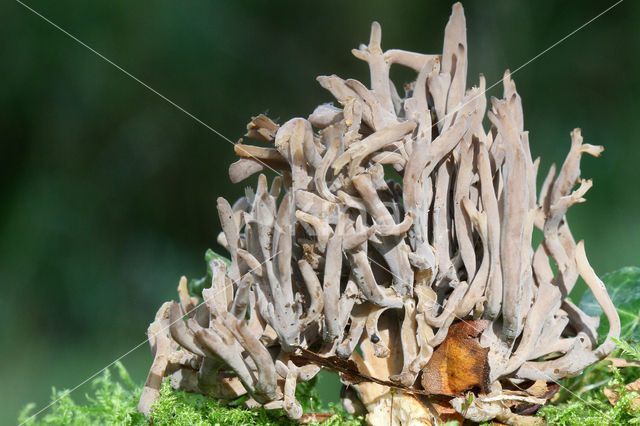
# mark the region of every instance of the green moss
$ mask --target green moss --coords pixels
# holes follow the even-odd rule
[[[137,424],[146,424],[144,416],[136,411],[137,401],[141,392],[141,387],[137,387],[132,381],[127,371],[121,363],[116,363],[116,367],[120,380],[114,380],[109,369],[105,370],[103,374],[92,382],[93,394],[86,395],[86,402],[82,404],[76,403],[70,396],[68,390],[58,391],[54,388],[52,392],[52,401],[57,401],[44,414],[36,418],[31,418],[34,414],[35,404],[28,404],[21,412],[18,421],[27,425],[77,425],[100,424],[126,425]]]
[[[578,398],[577,396],[564,403],[556,405],[549,405],[543,408],[539,414],[551,425],[566,425],[599,426],[640,424],[640,411],[631,400],[639,394],[625,390],[624,384],[628,382],[618,369],[612,368],[612,377],[607,386],[621,393],[621,398],[614,407],[609,404],[600,388]]]
[[[582,380],[578,382],[582,387],[572,386],[571,380],[565,381],[564,386],[571,386],[563,388],[560,399],[564,402],[554,403],[544,406],[538,415],[542,417],[551,425],[579,425],[583,426],[640,424],[640,412],[631,401],[638,393],[626,391],[624,385],[637,379],[640,374],[637,368],[627,368],[620,370],[611,366],[611,362],[603,361],[585,370],[585,376],[591,380],[586,381]],[[603,387],[608,387],[621,393],[621,399],[615,406],[611,405],[603,393]],[[619,349],[612,356],[623,356],[624,347],[629,346],[629,342],[622,342]]]
[[[92,393],[86,396],[86,402],[76,403],[67,392],[53,390],[52,401],[59,400],[43,414],[35,418],[31,418],[34,414],[35,404],[29,404],[22,411],[18,420],[19,424],[32,425],[148,425],[146,418],[136,410],[142,387],[134,384],[122,363],[116,363],[116,369],[120,379],[113,378],[110,370],[106,370],[103,374],[92,382]],[[161,390],[161,397],[154,406],[153,425],[272,425],[295,425],[296,423],[289,420],[282,411],[252,410],[244,409],[244,397],[227,404],[199,395],[187,393],[173,389],[165,382]],[[325,408],[319,400],[314,381],[299,384],[297,396],[306,412],[315,411],[328,411],[337,413],[332,418],[323,424],[327,426],[360,426],[363,419],[350,417],[339,408],[332,405]]]
[[[640,378],[640,368],[627,368],[620,370],[610,367],[611,363],[605,360],[587,368],[583,375],[561,382],[564,387],[559,398],[559,403],[544,407],[539,415],[545,418],[551,425],[617,425],[640,424],[640,409],[635,409],[630,400],[638,394],[624,390],[624,385]],[[605,283],[621,320],[621,339],[614,339],[619,347],[610,357],[623,357],[640,361],[640,347],[635,343],[640,335],[640,294],[637,290],[640,283],[640,267],[626,267],[604,275],[602,279]],[[580,306],[586,313],[601,317],[599,334],[603,340],[608,330],[608,322],[592,294],[588,292],[580,302]],[[621,399],[614,407],[608,402],[603,392],[603,385],[621,393]]]

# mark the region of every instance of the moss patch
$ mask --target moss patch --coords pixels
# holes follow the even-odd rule
[[[150,424],[136,408],[143,386],[134,384],[122,363],[116,363],[115,368],[119,377],[114,379],[111,370],[105,370],[103,374],[92,382],[92,393],[86,395],[86,401],[82,403],[75,402],[67,391],[57,391],[53,388],[52,401],[60,399],[43,414],[35,418],[31,418],[35,413],[35,404],[28,404],[21,412],[18,422],[27,425],[84,425],[93,424],[126,425],[145,425]],[[243,405],[246,398],[240,398],[226,404],[201,395],[191,394],[172,389],[166,380],[162,387],[160,399],[154,406],[153,425],[231,425],[286,425],[296,425],[282,411],[276,410],[270,411],[262,409],[248,410]],[[331,404],[327,407],[323,406],[314,387],[315,381],[298,385],[297,396],[306,412],[314,411],[335,412],[335,415],[323,424],[329,426],[359,426],[363,424],[362,419],[349,416],[338,407]]]

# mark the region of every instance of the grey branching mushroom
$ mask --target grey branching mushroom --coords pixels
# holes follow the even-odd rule
[[[536,189],[539,161],[531,157],[520,97],[508,70],[503,76],[504,98],[485,101],[485,80],[480,74],[478,85],[467,89],[467,30],[462,5],[455,4],[445,31],[443,54],[425,55],[399,50],[381,50],[381,26],[374,22],[369,42],[352,53],[370,66],[371,86],[335,75],[318,77],[318,82],[336,98],[338,105],[322,104],[307,118],[294,118],[279,126],[263,115],[253,119],[246,134],[267,146],[235,145],[240,159],[229,168],[234,183],[267,169],[279,171],[269,187],[265,174],[258,177],[256,189],[232,205],[219,198],[218,209],[223,231],[218,240],[230,253],[231,266],[215,258],[209,263],[209,281],[201,296],[189,295],[184,278],[178,288],[179,302],[165,302],[148,331],[155,358],[138,409],[149,415],[163,377],[171,377],[172,386],[226,400],[248,393],[250,405],[282,409],[294,420],[304,414],[295,396],[296,383],[312,379],[322,367],[337,371],[346,387],[342,397],[347,410],[366,407],[369,423],[406,424],[410,419],[434,422],[448,414],[481,422],[496,418],[508,424],[527,422],[521,414],[545,403],[562,378],[573,376],[611,352],[621,324],[607,291],[587,261],[583,243],[574,241],[565,217],[569,207],[582,201],[592,181],[580,179],[579,163],[583,153],[598,157],[603,147],[584,144],[579,128],[572,131],[570,152],[559,171],[552,165],[538,194]],[[579,276],[586,282],[610,322],[605,342],[598,344],[597,319],[589,317],[567,299]],[[418,74],[401,97],[388,76],[391,65],[409,67]],[[534,245],[532,235],[538,228],[543,242]],[[482,123],[486,114],[491,126],[486,132]]]

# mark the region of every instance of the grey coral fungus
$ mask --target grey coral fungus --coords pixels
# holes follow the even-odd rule
[[[239,143],[234,148],[240,159],[229,168],[234,184],[268,168],[282,172],[270,185],[262,174],[255,189],[233,204],[218,198],[218,210],[223,231],[218,240],[230,253],[231,265],[213,257],[209,262],[210,280],[201,298],[190,295],[184,278],[178,288],[179,302],[165,302],[148,331],[155,358],[138,408],[148,415],[163,377],[170,377],[174,387],[228,400],[248,392],[250,405],[281,409],[296,420],[304,413],[295,396],[296,383],[311,380],[323,367],[338,371],[345,386],[343,406],[352,411],[364,403],[370,423],[408,424],[409,420],[432,422],[453,412],[477,422],[495,418],[508,423],[521,422],[526,408],[544,404],[562,378],[571,377],[612,352],[621,322],[604,286],[587,262],[583,243],[574,241],[565,216],[569,207],[582,201],[592,181],[579,179],[581,154],[600,155],[601,147],[584,144],[579,129],[572,131],[569,154],[558,172],[552,165],[538,194],[535,189],[539,163],[531,157],[520,97],[508,70],[503,77],[503,99],[492,98],[486,114],[492,126],[487,133],[481,124],[487,108],[484,76],[475,87],[467,90],[467,41],[463,7],[457,3],[446,27],[442,55],[427,55],[398,50],[381,50],[381,25],[373,23],[369,44],[352,52],[369,65],[372,87],[334,75],[317,78],[341,105],[320,104],[307,119],[296,117],[279,126],[263,115],[251,120],[247,136],[266,143],[267,148]],[[581,276],[609,319],[609,334],[599,346],[596,322],[566,298]],[[388,76],[393,64],[411,68],[418,74],[401,98]],[[531,244],[535,227],[544,234],[541,244]],[[395,170],[403,184],[387,178]]]

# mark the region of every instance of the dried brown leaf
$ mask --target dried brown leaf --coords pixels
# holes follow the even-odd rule
[[[618,368],[633,367],[640,367],[640,361],[634,360],[630,360],[622,358],[619,358],[607,357],[606,360],[611,362],[611,366],[614,367]]]
[[[612,406],[614,406],[618,403],[621,398],[620,392],[611,388],[603,387],[603,392]],[[640,393],[640,379],[635,381],[624,386],[627,391]],[[632,399],[632,403],[635,405],[634,409],[640,409],[640,394]]]
[[[488,348],[482,348],[479,343],[477,337],[490,322],[486,320],[479,320],[475,321],[463,321],[453,324],[449,329],[447,336],[443,342],[434,352],[428,364],[423,370],[422,383],[423,387],[428,393],[453,396],[460,396],[465,391],[475,387],[480,389],[483,393],[487,393],[489,388],[488,378],[489,374],[489,366],[487,360]]]
[[[298,419],[298,423],[303,424],[307,424],[316,422],[321,424],[325,422],[335,415],[335,413],[327,412],[322,412],[320,413],[304,413],[300,419]]]

